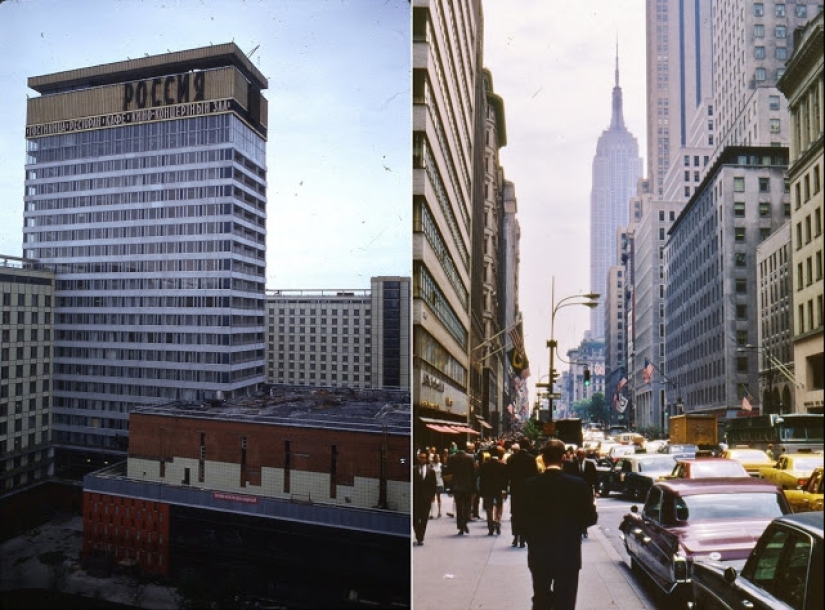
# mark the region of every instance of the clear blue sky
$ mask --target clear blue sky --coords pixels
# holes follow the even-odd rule
[[[270,82],[264,95],[269,100],[267,288],[368,288],[371,275],[411,275],[410,3],[406,0],[164,0],[84,0],[78,3],[61,0],[7,1],[0,3],[0,160],[0,254],[22,256],[26,97],[39,95],[26,87],[29,77],[134,58],[234,41],[251,59]]]

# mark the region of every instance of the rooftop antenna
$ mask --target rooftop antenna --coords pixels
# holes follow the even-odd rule
[[[260,44],[256,46],[247,54],[248,59],[251,59],[252,55],[257,51],[260,46]]]

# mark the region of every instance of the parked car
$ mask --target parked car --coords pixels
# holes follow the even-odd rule
[[[751,478],[720,478],[658,481],[649,491],[641,513],[635,504],[624,517],[619,529],[633,569],[647,574],[656,586],[673,597],[673,608],[690,597],[691,565],[695,559],[733,560],[747,558],[759,537],[773,519],[790,512],[788,502],[780,489],[767,481]]]
[[[743,465],[752,477],[758,477],[761,468],[772,466],[775,462],[767,453],[761,450],[736,446],[738,447],[730,448],[722,453],[721,457],[738,460]]]
[[[616,442],[611,440],[604,440],[599,443],[597,450],[598,457],[603,458],[607,458],[610,450],[615,446],[620,444]]]
[[[643,500],[654,482],[670,474],[676,463],[675,457],[664,455],[652,455],[644,453],[630,455],[619,458],[601,482],[600,495],[606,497],[612,492],[616,492],[638,500]]]
[[[678,459],[683,458],[695,458],[698,450],[697,445],[687,444],[674,444],[668,443],[660,448],[659,452],[673,456]]]
[[[735,460],[722,458],[696,458],[692,459],[678,459],[676,465],[668,477],[672,479],[690,479],[720,477],[749,477],[749,474],[741,463]]]
[[[741,608],[756,610],[820,610],[823,606],[823,512],[789,515],[777,518],[767,527],[747,559],[734,562],[698,561],[694,563],[692,577],[692,600],[689,607],[703,610]]]
[[[809,478],[814,469],[823,464],[823,457],[822,453],[802,452],[782,454],[774,465],[760,468],[759,477],[772,481],[783,489],[788,490],[806,486]]]
[[[793,512],[822,511],[824,506],[823,499],[823,482],[825,481],[824,468],[820,466],[813,471],[806,486],[801,489],[793,489],[785,490],[784,492]]]

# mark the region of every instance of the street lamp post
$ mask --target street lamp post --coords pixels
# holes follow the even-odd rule
[[[582,305],[591,308],[597,307],[600,295],[596,293],[591,293],[580,295],[572,295],[562,298],[557,304],[555,301],[555,279],[553,276],[551,286],[551,321],[550,338],[546,344],[550,351],[549,356],[549,379],[547,384],[536,384],[537,387],[546,387],[548,390],[548,421],[553,422],[553,387],[556,374],[554,366],[554,358],[558,343],[555,339],[554,330],[555,317],[558,310],[563,307],[574,305]],[[573,299],[588,299],[586,300],[573,301]]]

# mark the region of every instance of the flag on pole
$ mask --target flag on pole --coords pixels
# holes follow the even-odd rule
[[[623,377],[618,384],[616,392],[621,392],[621,391],[627,383],[627,378]]]
[[[749,399],[749,395],[746,394],[743,398],[742,401],[742,409],[746,411],[752,411],[752,407],[751,403]]]
[[[645,358],[644,363],[644,367],[642,372],[643,378],[643,384],[650,384],[654,370],[654,366],[652,362]]]
[[[518,322],[509,332],[509,336],[513,345],[512,349],[508,351],[508,358],[516,376],[526,379],[530,376],[529,366],[529,362],[525,353],[522,330],[522,323]]]

